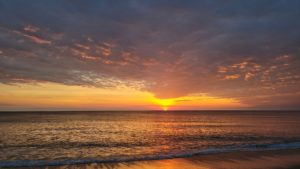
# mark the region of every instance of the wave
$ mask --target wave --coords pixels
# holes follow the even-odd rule
[[[118,141],[112,142],[73,142],[57,141],[55,142],[46,143],[38,144],[34,144],[29,143],[21,144],[1,144],[0,142],[0,149],[11,148],[65,148],[63,149],[72,148],[96,147],[123,147],[132,148],[142,146],[155,146],[154,144],[148,141],[132,142],[116,142]],[[283,142],[285,139],[281,137],[260,136],[248,135],[247,136],[240,134],[242,135],[226,136],[219,135],[215,135],[211,134],[213,135],[193,136],[179,137],[175,135],[172,136],[168,135],[161,135],[160,137],[167,139],[175,143],[179,142],[190,141],[217,141],[221,140],[224,141],[229,141],[233,142],[238,141],[238,142],[245,141],[261,141],[276,140],[280,140]],[[291,142],[300,140],[298,139],[300,138],[289,138],[287,141]]]
[[[65,148],[63,149],[70,148],[75,148],[92,147],[132,147],[145,146],[149,146],[149,144],[147,143],[137,142],[133,143],[115,142],[105,143],[89,142],[85,143],[77,142],[51,142],[53,143],[43,144],[27,144],[9,145],[0,145],[0,149],[9,148],[26,148],[30,147],[39,148]]]
[[[227,152],[253,151],[273,150],[292,149],[296,149],[300,148],[300,142],[290,142],[286,143],[282,143],[264,144],[255,144],[236,146],[228,146],[221,148],[211,148],[203,150],[184,152],[175,154],[163,155],[144,156],[138,157],[125,157],[121,158],[101,159],[97,159],[93,158],[87,159],[78,159],[56,160],[28,160],[6,161],[0,161],[0,167],[34,167],[49,166],[72,165],[80,164],[97,163],[105,163],[128,162],[136,161],[153,160],[158,160],[165,159],[180,158],[189,157],[197,155],[203,155],[220,153]]]

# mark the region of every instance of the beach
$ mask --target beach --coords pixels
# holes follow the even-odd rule
[[[237,152],[233,152],[213,154],[204,155],[181,158],[167,159],[159,160],[137,161],[128,162],[108,163],[98,163],[84,164],[72,165],[54,166],[32,167],[20,167],[20,169],[36,168],[37,169],[79,169],[77,168],[84,169],[296,169],[300,168],[300,149],[292,149],[288,150],[279,150],[259,151]]]

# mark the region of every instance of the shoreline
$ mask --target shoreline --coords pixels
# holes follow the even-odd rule
[[[77,164],[54,166],[26,167],[7,167],[7,168],[30,169],[28,168],[41,169],[78,169],[76,168],[85,169],[233,169],[262,169],[260,168],[269,169],[293,169],[300,168],[300,149],[288,149],[284,150],[274,150],[252,151],[230,152],[225,152],[212,154],[202,155],[197,155],[189,157],[181,158],[164,159],[156,160],[146,160],[126,162],[117,162],[97,163]]]

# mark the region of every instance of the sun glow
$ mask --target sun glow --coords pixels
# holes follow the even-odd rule
[[[159,105],[160,106],[162,110],[166,111],[170,109],[168,108],[173,105],[174,105],[175,101],[175,99],[157,99],[156,97],[155,102],[155,103]]]
[[[152,102],[160,107],[162,110],[167,111],[171,109],[174,110],[181,110],[190,109],[194,110],[199,109],[223,109],[239,107],[244,107],[248,105],[241,104],[238,100],[231,98],[221,98],[208,96],[204,94],[200,95],[192,95],[181,97],[176,98],[162,99],[156,98],[154,97]]]
[[[41,83],[37,84],[26,84],[10,85],[0,84],[0,98],[5,98],[5,101],[0,102],[0,110],[77,110],[156,110],[158,109],[166,111],[171,110],[186,110],[209,109],[223,109],[246,107],[237,100],[233,98],[222,98],[209,96],[204,94],[196,95],[190,95],[182,97],[164,99],[158,98],[157,99],[153,93],[138,90],[126,87],[122,87],[114,89],[102,89],[90,87],[76,86],[69,86],[52,83]]]

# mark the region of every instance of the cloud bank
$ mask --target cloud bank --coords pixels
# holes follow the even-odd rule
[[[157,98],[171,98],[205,93],[212,96],[236,98],[242,102],[258,108],[300,108],[300,21],[300,1],[267,0],[253,1],[140,1],[90,1],[76,0],[72,1],[56,0],[43,2],[36,0],[25,1],[14,0],[12,1],[0,1],[0,82],[5,84],[51,82],[72,85],[90,86],[104,88],[125,85],[154,93]]]

